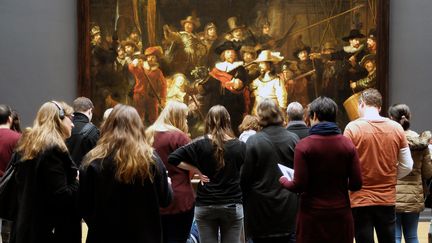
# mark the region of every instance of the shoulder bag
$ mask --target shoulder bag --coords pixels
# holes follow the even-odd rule
[[[17,155],[14,153],[7,169],[0,181],[0,218],[5,219],[11,221],[15,221],[18,206],[17,193],[17,184],[15,176],[15,171],[17,160],[16,162]]]

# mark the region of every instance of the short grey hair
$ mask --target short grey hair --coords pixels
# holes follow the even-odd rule
[[[304,112],[303,106],[298,102],[292,102],[288,105],[287,110],[287,115],[290,121],[294,121],[303,120]]]

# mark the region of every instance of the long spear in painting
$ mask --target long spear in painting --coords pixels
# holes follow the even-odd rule
[[[162,101],[156,90],[153,85],[150,79],[145,71],[145,69],[143,73],[148,82],[150,88],[155,97],[157,98],[158,102],[162,109],[164,108],[162,102]]]
[[[366,6],[363,4],[361,4],[357,6],[340,13],[330,17],[326,18],[315,23],[309,25],[305,27],[299,29],[291,33],[290,33],[286,36],[283,37],[287,38],[285,37],[296,35],[296,34],[304,32],[304,31],[319,25],[329,21],[333,19],[337,18],[346,14],[362,8]]]
[[[117,31],[117,27],[119,18],[120,17],[119,12],[119,0],[116,0],[116,10],[114,24],[114,30]]]

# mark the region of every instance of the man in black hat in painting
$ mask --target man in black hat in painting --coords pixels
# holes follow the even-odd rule
[[[241,46],[246,45],[255,46],[257,40],[253,40],[253,38],[249,32],[249,36],[248,34],[248,29],[246,25],[242,24],[238,21],[237,17],[231,17],[227,19],[227,22],[229,29],[228,33],[226,35],[226,39],[233,42],[238,45]]]
[[[342,102],[348,98],[352,93],[349,85],[351,81],[355,82],[356,81],[367,76],[368,72],[359,64],[363,57],[369,53],[365,44],[361,43],[361,40],[366,37],[358,29],[354,29],[350,31],[349,35],[342,38],[342,40],[349,43],[350,45],[344,46],[342,50],[329,54],[311,54],[311,58],[324,58],[332,60],[342,60],[342,86],[343,90],[340,93],[340,99]]]
[[[238,60],[240,46],[231,41],[227,41],[215,48],[215,52],[220,56],[221,62],[216,63],[214,68],[210,71],[208,81],[201,85],[204,91],[203,95],[205,98],[203,107],[204,115],[210,107],[218,104],[225,106],[231,117],[231,123],[233,128],[238,127],[242,120],[243,115],[246,111],[245,105],[245,101],[247,98],[243,89],[248,86],[247,72],[243,66],[244,62]]]

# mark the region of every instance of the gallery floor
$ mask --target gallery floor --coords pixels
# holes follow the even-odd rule
[[[423,221],[419,223],[418,232],[419,242],[422,243],[428,243],[428,237],[429,227],[431,222],[430,220],[430,212],[428,212],[429,216],[428,214],[426,217],[422,217],[421,221],[422,220],[426,220],[429,219],[428,221]],[[85,241],[87,233],[87,228],[85,224],[83,224],[83,241],[81,242],[85,243]],[[430,209],[428,210],[430,211]],[[402,242],[404,242],[403,240]]]

